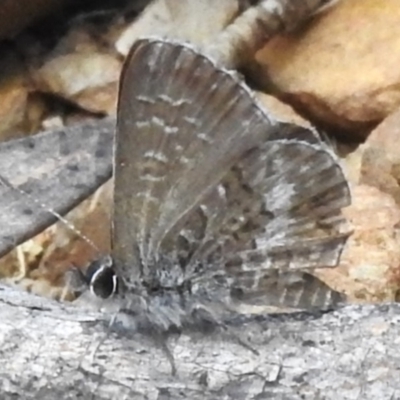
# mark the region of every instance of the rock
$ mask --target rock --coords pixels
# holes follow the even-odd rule
[[[326,279],[327,283],[339,290],[344,291],[348,294],[351,300],[382,301],[392,301],[396,299],[400,284],[400,237],[399,233],[400,209],[400,154],[398,150],[398,145],[400,134],[400,109],[387,117],[370,135],[364,143],[347,155],[344,160],[344,167],[347,176],[352,185],[352,205],[345,210],[345,214],[352,224],[355,231],[348,242],[341,261],[341,266],[335,270],[321,271],[321,277]]]
[[[397,0],[387,0],[378,4],[375,0],[353,0],[340,2],[312,22],[302,31],[272,40],[257,55],[257,60],[261,67],[262,72],[258,79],[263,80],[267,74],[280,95],[302,109],[316,120],[352,132],[352,136],[365,137],[367,129],[379,122],[398,107],[400,100],[399,84],[400,80],[400,54],[397,50],[400,45],[400,9]]]
[[[5,51],[0,61],[0,102],[1,106],[0,113],[0,140],[7,140],[22,136],[24,132],[30,131],[29,117],[28,80],[25,75],[24,67],[17,55],[11,48],[5,49]]]
[[[112,115],[115,111],[119,76],[121,67],[121,63],[115,56],[105,53],[90,51],[92,52],[75,52],[51,58],[35,75],[35,84],[43,91],[52,93],[69,100],[77,104],[81,107],[92,112],[103,112]]]
[[[179,40],[187,41],[196,45],[201,45],[213,40],[219,32],[229,24],[237,15],[239,11],[239,4],[238,0],[220,0],[216,2],[212,0],[194,1],[188,1],[179,2],[179,7],[177,2],[173,0],[161,0],[151,3],[143,14],[127,28],[123,32],[117,41],[115,46],[118,52],[124,55],[127,54],[134,41],[140,37],[149,36],[156,36],[173,38]]]
[[[332,287],[347,294],[350,301],[394,301],[398,290],[400,281],[399,271],[400,259],[400,237],[398,226],[400,219],[400,211],[392,197],[371,186],[363,185],[358,185],[352,188],[353,202],[351,206],[344,210],[345,215],[353,226],[353,234],[349,239],[338,268],[319,270],[318,275]]]
[[[400,135],[400,108],[387,118],[371,133],[366,142],[358,151],[362,154],[361,159],[360,182],[377,187],[383,192],[391,195],[399,207],[400,203],[400,154],[398,146]]]

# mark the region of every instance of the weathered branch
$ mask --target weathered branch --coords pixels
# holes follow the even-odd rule
[[[109,331],[102,315],[73,306],[54,302],[3,286],[0,289],[0,332],[1,344],[0,391],[2,399],[145,399],[361,399],[397,399],[400,394],[400,384],[397,371],[400,360],[398,349],[400,306],[396,304],[383,306],[349,306],[335,312],[321,315],[300,314],[254,317],[238,322],[232,328],[233,332],[248,340],[261,355],[256,355],[232,340],[214,335],[182,335],[171,339],[169,345],[173,352],[177,368],[177,376],[171,376],[170,367],[163,351],[143,336],[128,338]]]
[[[86,198],[111,177],[112,169],[112,148],[115,125],[115,119],[109,118],[104,120],[87,122],[82,124],[44,132],[34,136],[0,143],[0,227],[0,256],[4,255],[19,244],[39,233],[57,220],[48,210],[64,215]],[[13,188],[23,190],[24,194]]]

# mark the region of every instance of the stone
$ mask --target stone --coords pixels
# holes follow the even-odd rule
[[[272,81],[272,85],[280,96],[303,110],[305,114],[334,128],[344,130],[348,138],[357,139],[365,137],[370,129],[398,107],[400,103],[399,83],[400,79],[400,55],[397,50],[400,46],[400,9],[397,0],[387,0],[380,2],[373,0],[350,0],[339,2],[306,26],[302,31],[275,38],[259,51],[256,57],[260,67],[257,80],[265,80],[266,75]]]

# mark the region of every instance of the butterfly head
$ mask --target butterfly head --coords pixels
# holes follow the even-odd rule
[[[188,289],[184,278],[184,274],[180,266],[172,263],[172,261],[164,258],[157,261],[157,267],[144,268],[140,277],[133,279],[123,279],[117,275],[112,257],[108,256],[104,256],[90,263],[82,275],[87,287],[94,296],[104,299],[110,298],[117,294],[125,294],[138,295],[144,297],[153,296],[171,290],[179,290],[184,291]]]
[[[70,290],[75,293],[78,297],[89,289],[94,296],[104,299],[112,297],[118,290],[118,279],[115,273],[111,257],[107,256],[105,257],[101,257],[90,263],[84,271],[76,267],[71,268],[66,275],[66,283]]]
[[[111,297],[117,293],[118,287],[118,278],[115,272],[113,267],[113,263],[111,257],[107,256],[98,259],[92,262],[88,267],[85,274],[89,287],[91,293],[96,296],[105,299]]]

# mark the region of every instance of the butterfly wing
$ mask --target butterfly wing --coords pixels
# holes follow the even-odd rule
[[[247,194],[241,196],[234,214],[244,216],[241,221],[235,216],[231,237],[235,240],[227,240],[222,247],[225,269],[230,278],[230,285],[240,296],[241,301],[260,302],[264,304],[302,308],[327,308],[341,299],[339,295],[308,272],[314,268],[335,267],[338,263],[344,246],[349,235],[347,223],[340,210],[351,202],[348,184],[336,156],[323,144],[311,144],[299,141],[278,140],[265,143],[244,158],[236,167],[237,187],[247,187]],[[246,205],[249,201],[249,197],[259,199],[260,214],[245,214]],[[220,226],[225,230],[232,230],[232,221],[225,219]]]
[[[225,174],[217,186],[212,188],[181,228],[178,224],[169,236],[171,243],[166,243],[170,252],[176,250],[175,258],[187,260],[186,272],[192,281],[204,287],[216,276],[221,277],[223,271],[225,286],[232,288],[233,297],[247,302],[301,308],[327,308],[341,300],[341,296],[308,272],[314,268],[333,267],[337,265],[348,235],[347,223],[340,210],[350,203],[349,187],[336,157],[322,142],[315,144],[292,140],[267,141],[249,152]]]
[[[235,76],[215,67],[212,61],[188,47],[163,40],[144,39],[135,44],[126,62],[121,81],[117,120],[113,246],[113,255],[118,273],[134,281],[140,272],[144,273],[159,252],[161,243],[168,232],[180,221],[186,218],[211,186],[215,186],[230,166],[234,164],[246,150],[255,146],[267,136],[274,134],[274,122],[270,122],[259,106],[252,100],[248,88],[239,84]]]
[[[129,280],[135,280],[140,272],[145,277],[158,254],[162,254],[182,265],[187,278],[206,287],[216,276],[223,276],[233,295],[252,302],[263,297],[270,303],[295,306],[300,304],[296,295],[305,290],[310,298],[321,289],[326,294],[317,301],[305,300],[302,305],[318,305],[327,302],[331,290],[306,272],[311,268],[336,266],[348,234],[341,234],[345,222],[339,210],[350,203],[349,188],[336,156],[319,138],[314,131],[278,122],[264,112],[245,85],[229,72],[218,68],[207,58],[187,46],[161,40],[147,40],[138,41],[131,51],[122,76],[119,103],[115,160],[114,259],[120,274]],[[291,287],[291,296],[282,296],[281,283]]]

